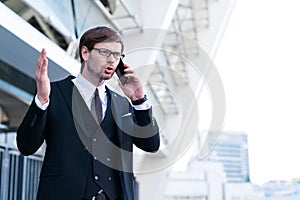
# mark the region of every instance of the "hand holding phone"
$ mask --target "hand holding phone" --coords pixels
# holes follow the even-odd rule
[[[124,94],[133,101],[133,103],[139,102],[138,103],[139,105],[140,101],[146,101],[144,100],[146,100],[141,82],[138,77],[137,78],[134,74],[134,70],[128,65],[123,63],[122,59],[120,59],[118,66],[117,66],[115,71],[121,83],[121,85],[119,85],[121,88]],[[141,100],[141,96],[143,99]]]

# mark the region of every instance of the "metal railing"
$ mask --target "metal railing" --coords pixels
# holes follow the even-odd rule
[[[0,143],[0,200],[30,200],[35,199],[37,191],[39,176],[42,164],[43,157],[38,155],[34,155],[25,157],[15,148],[5,142],[6,143]]]

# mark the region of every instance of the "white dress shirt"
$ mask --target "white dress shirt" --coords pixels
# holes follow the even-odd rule
[[[97,88],[98,90],[100,99],[102,103],[102,117],[104,117],[106,112],[107,106],[107,95],[106,91],[105,84],[103,84],[97,87],[90,82],[84,78],[81,74],[77,74],[79,75],[74,79],[72,80],[75,85],[78,89],[89,110],[91,110],[91,106],[92,100],[94,97],[94,93],[96,89]]]

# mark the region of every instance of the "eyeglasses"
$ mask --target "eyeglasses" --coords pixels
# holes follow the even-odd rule
[[[107,49],[103,48],[94,48],[92,49],[98,50],[99,54],[103,56],[108,57],[111,55],[114,55],[112,56],[116,59],[124,58],[125,56],[126,55],[119,53],[121,52],[113,52]]]

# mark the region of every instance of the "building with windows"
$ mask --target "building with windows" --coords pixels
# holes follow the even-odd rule
[[[190,161],[187,167],[186,171],[176,172],[171,172],[168,176],[168,180],[164,194],[164,200],[173,200],[177,199],[183,200],[187,199],[200,200],[221,200],[223,197],[223,185],[226,181],[226,179],[222,163],[198,160],[200,159],[196,157]]]
[[[216,200],[289,200],[293,200],[300,199],[300,187],[299,180],[283,181],[271,181],[261,185],[256,185],[251,182],[249,176],[248,146],[247,135],[242,132],[233,132],[225,131],[218,135],[218,140],[213,140],[207,143],[211,146],[204,146],[203,141],[207,136],[207,134],[217,134],[216,132],[199,133],[199,137],[194,144],[197,153],[195,153],[188,163],[186,169],[181,171],[170,171],[167,176],[166,189],[164,195],[164,199],[169,200],[182,199]],[[204,157],[200,156],[199,152],[203,151],[203,148],[209,148],[205,151],[210,152]],[[215,138],[213,135],[207,138]]]
[[[248,145],[247,134],[242,132],[225,132],[227,131],[221,133],[216,144],[214,140],[209,144],[213,147],[211,151],[204,160],[222,163],[227,177],[227,182],[250,182],[249,165],[248,149]],[[212,132],[207,133],[210,134],[217,134]]]
[[[199,132],[197,139],[194,144],[195,151],[194,155],[188,163],[186,169],[183,171],[174,171],[169,174],[165,194],[165,199],[192,199],[215,200],[234,199],[234,193],[241,195],[250,195],[257,197],[260,195],[257,191],[253,189],[253,185],[250,183],[249,176],[248,146],[247,135],[242,132],[225,132],[217,133],[213,131],[206,132],[208,133]],[[200,153],[204,148],[209,148],[205,151],[210,152],[204,157],[200,157]],[[208,146],[203,146],[204,140],[207,142]],[[237,190],[233,188],[244,188],[241,190]],[[215,140],[216,136],[219,139]],[[229,199],[228,196],[232,195]]]

